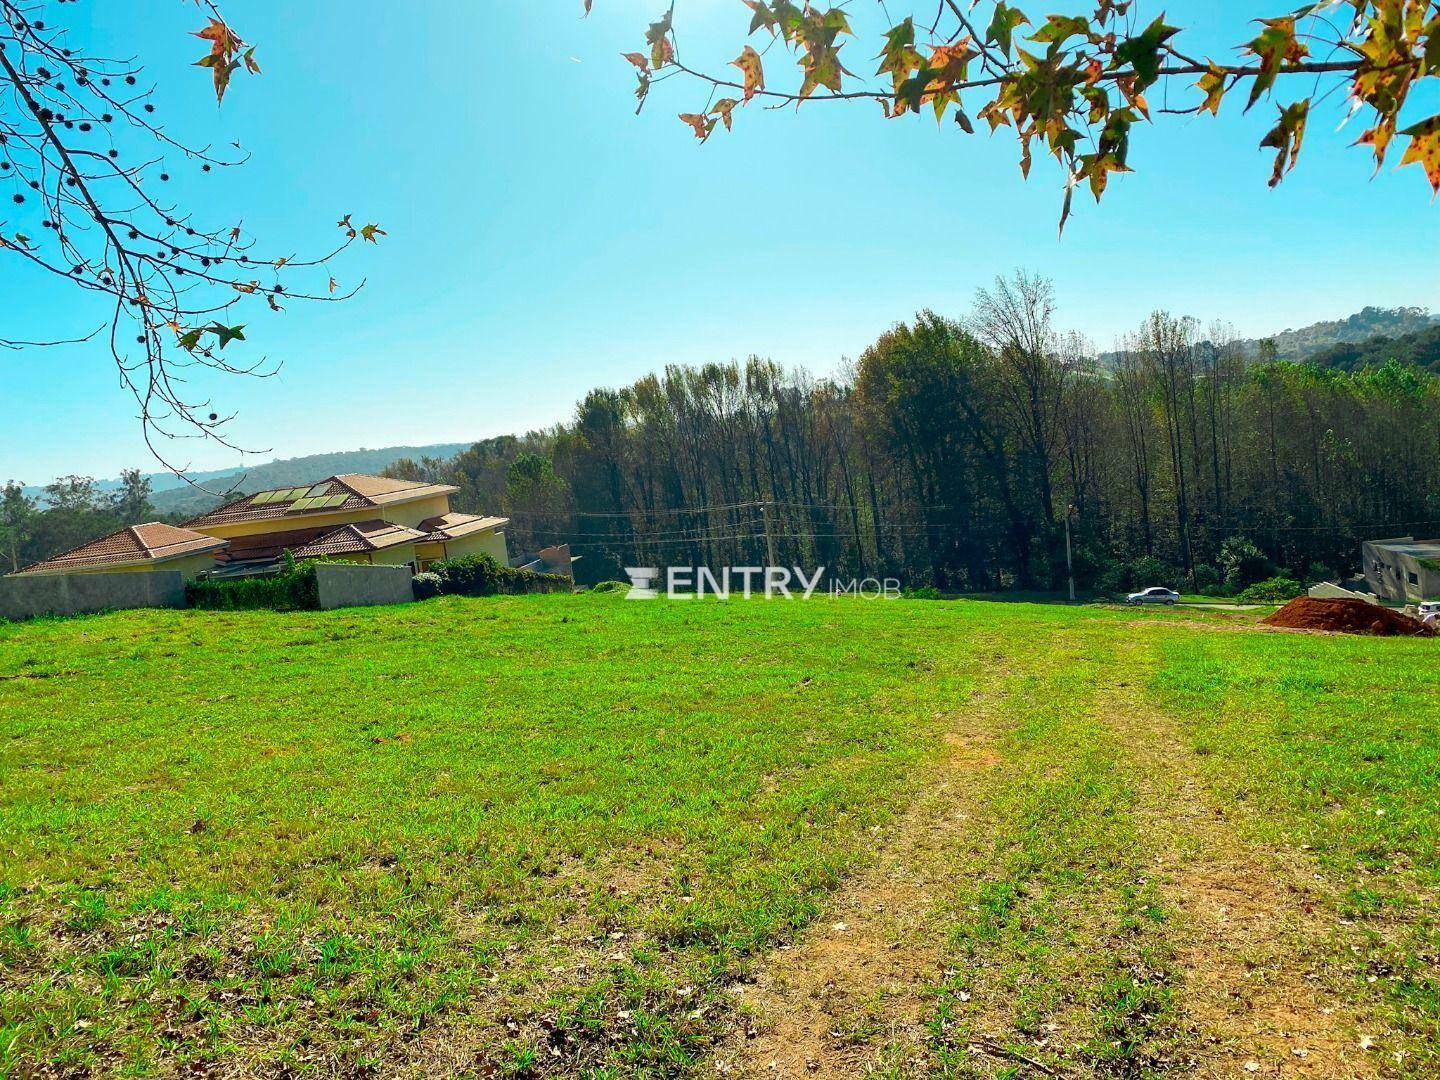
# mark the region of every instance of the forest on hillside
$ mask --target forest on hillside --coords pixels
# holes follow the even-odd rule
[[[970,591],[1063,588],[1068,517],[1079,585],[1110,590],[1159,583],[1229,592],[1277,572],[1301,580],[1343,576],[1355,568],[1360,539],[1440,531],[1440,373],[1440,329],[1329,346],[1304,363],[1281,359],[1277,344],[1240,341],[1226,326],[1155,312],[1102,361],[1087,343],[1058,324],[1048,283],[1019,274],[981,293],[961,319],[924,312],[888,331],[836,375],[821,378],[762,359],[663,369],[620,389],[591,389],[568,421],[542,431],[484,440],[452,456],[401,457],[389,474],[456,485],[455,509],[509,515],[512,555],[567,541],[576,549],[582,581],[621,578],[626,565],[761,565],[770,560],[851,575],[895,575],[908,586]],[[0,492],[0,569],[21,566],[135,521],[168,517],[145,477],[132,470],[113,492],[84,477],[61,477],[38,501],[14,483]]]
[[[770,558],[845,574],[891,574],[910,585],[962,590],[1064,587],[1067,515],[1080,585],[1113,589],[1161,582],[1224,592],[1276,571],[1302,579],[1341,576],[1355,568],[1360,539],[1440,530],[1440,378],[1393,359],[1355,368],[1280,360],[1271,343],[1256,361],[1228,329],[1157,311],[1132,332],[1103,369],[1086,343],[1057,325],[1048,283],[1019,275],[983,292],[961,320],[925,312],[885,333],[839,375],[823,379],[761,359],[664,369],[623,388],[590,390],[571,420],[547,430],[486,440],[452,458],[398,461],[391,474],[456,484],[458,508],[510,515],[513,550],[570,541],[588,581],[621,576],[623,565],[758,565]]]

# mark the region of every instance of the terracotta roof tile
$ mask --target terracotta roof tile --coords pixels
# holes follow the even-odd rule
[[[366,553],[406,544],[411,544],[425,540],[425,533],[400,525],[379,520],[346,525],[322,534],[293,550],[296,558],[312,558],[330,555]]]
[[[58,555],[23,568],[17,574],[53,572],[80,569],[93,566],[112,566],[152,562],[159,563],[173,558],[225,548],[227,541],[186,529],[155,522],[125,528]]]

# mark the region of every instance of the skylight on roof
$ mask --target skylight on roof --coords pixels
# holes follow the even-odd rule
[[[315,498],[326,495],[329,489],[329,482],[327,481],[315,485],[308,490],[307,497]]]

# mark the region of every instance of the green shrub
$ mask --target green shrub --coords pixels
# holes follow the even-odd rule
[[[926,600],[940,600],[944,598],[940,591],[932,586],[926,586],[905,591],[904,596],[907,599]]]
[[[441,576],[429,570],[415,575],[412,580],[412,588],[416,600],[425,600],[441,595],[443,583]]]
[[[628,592],[632,587],[630,583],[613,580],[600,581],[592,587],[590,592],[602,594]]]
[[[314,561],[298,562],[287,550],[283,569],[277,574],[229,579],[199,579],[186,584],[186,599],[189,607],[209,610],[265,610],[286,611],[319,609],[318,586]]]
[[[482,554],[435,562],[429,569],[440,578],[439,592],[444,595],[480,596],[569,591],[572,586],[570,579],[559,575],[541,574],[501,565],[490,555]]]
[[[1236,601],[1244,603],[1284,603],[1305,593],[1305,586],[1295,579],[1282,576],[1276,576],[1248,587],[1236,595]]]

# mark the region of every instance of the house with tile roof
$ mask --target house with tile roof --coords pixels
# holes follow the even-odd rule
[[[199,532],[162,523],[153,522],[127,527],[51,558],[22,568],[15,575],[51,575],[84,572],[139,572],[155,570],[181,570],[188,579],[215,565],[217,554],[227,547],[226,541]]]
[[[135,569],[180,568],[191,578],[202,572],[226,577],[268,572],[278,566],[287,550],[298,558],[314,558],[424,568],[435,560],[487,553],[503,564],[509,562],[505,534],[506,518],[455,513],[448,502],[456,487],[357,474],[341,474],[308,486],[259,492],[234,499],[177,527],[155,523],[130,528],[17,572],[21,574],[105,572],[127,566]],[[156,555],[142,555],[142,545],[151,540]],[[184,565],[168,564],[184,555]]]

